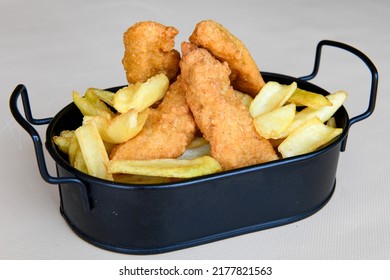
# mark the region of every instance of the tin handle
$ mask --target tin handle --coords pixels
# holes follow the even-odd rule
[[[66,177],[60,178],[51,176],[48,172],[44,155],[41,139],[37,131],[32,125],[44,125],[49,124],[52,119],[53,118],[35,119],[32,115],[28,94],[27,90],[25,86],[20,84],[14,90],[11,95],[9,103],[10,109],[12,114],[15,119],[27,132],[31,137],[33,141],[35,151],[39,170],[41,176],[47,183],[54,184],[62,184],[69,183],[78,185],[80,189],[82,197],[83,202],[83,206],[86,211],[90,211],[91,207],[88,196],[87,189],[85,185],[82,181],[77,178],[73,177]],[[19,110],[17,102],[20,96],[22,97],[22,100],[25,117],[24,118]]]
[[[363,61],[369,69],[371,76],[371,83],[370,94],[369,98],[368,107],[366,111],[350,119],[349,127],[355,123],[364,119],[368,117],[373,113],[375,106],[377,94],[378,82],[378,72],[373,62],[363,53],[357,49],[353,47],[343,43],[335,41],[328,40],[324,40],[319,42],[317,46],[316,51],[314,66],[312,73],[298,79],[305,80],[310,80],[314,78],[317,74],[319,70],[320,61],[321,57],[321,51],[323,46],[330,46],[342,49],[351,53],[355,55]]]

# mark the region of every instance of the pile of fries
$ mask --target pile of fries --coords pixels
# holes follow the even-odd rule
[[[347,98],[347,93],[343,91],[338,91],[327,96],[303,90],[297,87],[295,82],[289,85],[282,85],[276,82],[268,82],[250,104],[249,109],[251,115],[257,132],[262,136],[268,139],[279,140],[274,142],[281,156],[285,158],[312,152],[329,142],[342,133],[342,128],[336,128],[336,123],[333,115],[344,103]],[[297,111],[297,106],[302,109]]]
[[[163,74],[158,74],[144,83],[139,83],[123,87],[115,93],[109,91],[93,88],[87,89],[83,97],[75,90],[72,95],[74,103],[84,116],[82,125],[74,131],[66,130],[61,132],[59,136],[55,136],[53,140],[60,150],[69,156],[70,165],[83,172],[102,179],[133,183],[157,183],[166,182],[173,178],[189,178],[219,172],[221,168],[217,161],[210,156],[210,144],[202,137],[196,137],[187,148],[183,155],[176,159],[132,160],[110,160],[108,154],[115,145],[125,142],[134,137],[141,131],[149,113],[149,107],[162,99],[169,86],[169,79]],[[347,98],[347,94],[343,91],[339,91],[326,96],[297,88],[297,84],[284,85],[271,81],[266,84],[254,99],[248,95],[237,92],[244,105],[248,108],[257,132],[263,137],[271,140],[275,147],[283,158],[309,153],[323,146],[342,133],[342,128],[337,128],[333,115],[340,108]]]

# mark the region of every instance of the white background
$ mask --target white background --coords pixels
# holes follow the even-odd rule
[[[1,149],[0,172],[0,259],[255,259],[390,259],[390,220],[389,137],[390,45],[390,1],[311,1],[307,0],[291,1],[202,1],[145,0],[139,1],[96,1],[2,0],[0,4],[0,132]],[[380,80],[376,110],[371,117],[351,127],[346,151],[340,155],[336,190],[331,200],[321,211],[306,219],[292,224],[161,255],[143,256],[124,255],[99,249],[78,238],[67,225],[59,213],[59,197],[57,187],[45,183],[39,175],[31,139],[14,120],[8,108],[9,96],[17,84],[24,83],[28,89],[35,118],[51,117],[71,101],[71,90],[82,92],[90,86],[103,88],[125,84],[126,80],[121,61],[123,54],[122,33],[136,21],[151,20],[177,27],[181,32],[176,38],[177,47],[189,37],[196,23],[203,19],[213,19],[223,24],[246,44],[261,70],[299,77],[311,73],[316,45],[322,39],[337,40],[354,46],[369,56],[378,68]],[[331,92],[344,88],[350,95],[345,107],[351,117],[366,111],[371,76],[364,64],[354,56],[340,50],[325,48],[319,76],[313,82]],[[51,173],[55,174],[54,161],[47,155],[47,164]],[[46,127],[37,128],[43,138]]]

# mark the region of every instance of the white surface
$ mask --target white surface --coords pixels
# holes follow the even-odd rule
[[[0,178],[0,259],[390,259],[390,226],[389,131],[390,65],[389,61],[390,35],[388,31],[390,6],[389,1],[203,1],[118,1],[68,1],[50,1],[2,0],[0,6],[0,129],[1,141]],[[352,45],[367,54],[377,66],[380,79],[376,110],[370,118],[356,124],[351,128],[346,152],[340,155],[335,194],[325,208],[307,219],[289,225],[161,255],[137,256],[118,254],[97,248],[79,239],[66,224],[59,212],[59,196],[56,186],[46,184],[39,175],[31,139],[13,119],[8,108],[9,97],[16,84],[23,83],[28,87],[33,113],[36,118],[50,117],[71,101],[71,90],[83,91],[91,86],[104,88],[124,84],[126,80],[121,63],[123,53],[122,34],[132,24],[141,20],[152,20],[176,27],[181,31],[176,40],[177,46],[188,38],[197,22],[208,17],[223,24],[245,43],[261,70],[295,76],[302,76],[311,73],[316,45],[322,39],[336,40]],[[313,82],[331,91],[345,89],[350,95],[346,107],[351,117],[363,112],[367,106],[370,75],[363,63],[352,55],[326,47],[318,78]],[[47,155],[47,161],[51,174],[55,174],[54,163]],[[46,126],[37,128],[44,139]]]

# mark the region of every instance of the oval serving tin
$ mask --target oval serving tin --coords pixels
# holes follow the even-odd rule
[[[276,81],[283,84],[289,84],[294,81],[303,89],[327,95],[327,91],[309,82],[318,72],[322,47],[326,45],[340,48],[350,52],[362,59],[371,72],[371,87],[368,110],[350,120],[345,108],[341,107],[335,114],[337,126],[343,128],[343,133],[330,144],[312,153],[205,176],[170,183],[142,185],[118,183],[99,179],[80,172],[69,165],[67,157],[58,150],[52,139],[63,130],[76,128],[82,123],[82,115],[73,102],[61,110],[54,118],[34,119],[32,115],[26,88],[22,85],[17,86],[11,96],[10,107],[15,119],[32,137],[36,153],[39,170],[44,180],[50,183],[58,185],[61,202],[60,211],[67,223],[78,236],[90,243],[102,248],[117,252],[133,254],[152,254],[172,251],[251,232],[283,225],[308,217],[322,208],[331,198],[336,185],[336,173],[340,151],[344,151],[348,132],[351,125],[370,116],[375,106],[378,78],[377,70],[369,58],[353,47],[335,41],[321,41],[318,45],[313,73],[300,79],[278,74],[261,72],[265,81]],[[46,148],[56,163],[57,177],[51,176],[47,170],[40,137],[32,125],[49,124],[46,131]],[[26,116],[21,115],[16,103],[21,95]]]

